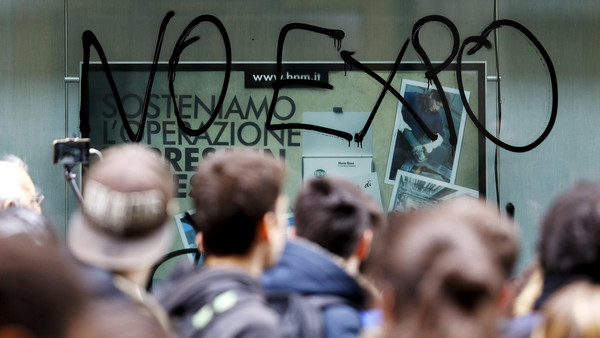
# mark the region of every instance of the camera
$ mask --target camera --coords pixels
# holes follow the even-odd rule
[[[66,138],[64,139],[58,139],[53,141],[53,150],[52,163],[70,166],[82,163],[88,163],[90,155],[90,138]]]

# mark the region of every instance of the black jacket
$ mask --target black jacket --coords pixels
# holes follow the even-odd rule
[[[156,293],[156,297],[168,313],[177,331],[183,338],[192,337],[275,337],[279,336],[279,324],[277,315],[265,304],[264,296],[258,282],[241,270],[229,269],[195,268],[174,274],[171,279],[159,288]]]
[[[266,290],[288,290],[307,295],[316,294],[337,296],[346,300],[347,302],[326,307],[323,311],[324,329],[324,336],[337,338],[352,337],[357,337],[361,329],[360,309],[364,308],[365,298],[365,291],[356,280],[335,263],[332,255],[317,245],[305,240],[287,241],[281,260],[278,265],[264,273],[261,283]]]

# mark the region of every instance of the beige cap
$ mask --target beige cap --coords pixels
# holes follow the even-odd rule
[[[174,227],[172,225],[170,208],[173,204],[174,182],[166,162],[159,153],[146,146],[138,144],[127,144],[112,147],[104,152],[104,159],[91,167],[84,180],[83,189],[84,202],[81,211],[75,213],[71,218],[68,231],[68,244],[75,257],[88,264],[116,271],[132,270],[151,266],[167,251],[172,243]]]

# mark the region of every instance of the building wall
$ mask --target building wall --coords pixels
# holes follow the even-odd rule
[[[62,168],[51,165],[52,139],[66,137],[67,131],[65,120],[65,87],[63,78],[65,73],[64,34],[64,7],[61,1],[3,1],[0,5],[0,40],[3,46],[0,57],[0,155],[13,154],[22,158],[29,166],[29,172],[38,188],[46,197],[42,207],[62,235],[64,231],[67,214],[66,197],[66,188]]]
[[[393,61],[403,42],[411,36],[412,27],[419,18],[434,14],[445,16],[456,25],[462,42],[468,36],[477,35],[494,20],[494,2],[474,0],[449,1],[433,0],[332,1],[294,0],[229,1],[149,0],[64,1],[54,0],[4,0],[0,6],[0,40],[3,46],[0,56],[0,153],[14,153],[29,163],[31,176],[47,197],[42,207],[62,235],[66,232],[68,213],[76,207],[71,194],[64,181],[62,168],[50,165],[51,140],[78,133],[79,86],[77,82],[65,83],[64,77],[78,77],[80,64],[83,58],[81,36],[85,30],[91,30],[101,43],[109,61],[151,61],[161,20],[169,10],[176,11],[166,30],[160,61],[167,61],[179,34],[194,17],[204,14],[214,15],[223,22],[231,40],[233,61],[275,61],[278,33],[286,23],[299,22],[345,30],[343,49],[356,51],[355,58],[364,61]],[[504,0],[498,4],[498,18],[515,20],[533,32],[552,58],[558,79],[558,115],[555,126],[546,141],[532,151],[519,154],[498,149],[498,164],[500,205],[514,204],[516,218],[523,235],[522,267],[534,254],[538,222],[554,197],[579,178],[598,179],[599,158],[592,153],[600,139],[595,131],[600,119],[597,113],[600,71],[597,61],[600,3],[590,0],[567,2],[555,0]],[[502,88],[502,110],[501,139],[510,144],[525,145],[542,133],[550,117],[550,85],[548,74],[533,46],[512,28],[498,29],[498,56]],[[292,33],[284,55],[285,60],[308,61],[336,61],[340,58],[328,40]],[[214,27],[204,24],[197,28],[202,40],[187,49],[181,58],[185,61],[222,61],[224,57],[222,43]],[[420,30],[421,41],[431,60],[444,60],[452,47],[449,32],[440,24],[430,24]],[[487,88],[487,129],[493,133],[497,127],[496,82],[490,81]],[[494,155],[496,147],[487,141],[487,197],[495,202]],[[488,76],[496,76],[495,50],[483,51],[469,59],[488,61]],[[405,60],[419,61],[412,46],[407,52]],[[99,60],[93,50],[91,60]]]

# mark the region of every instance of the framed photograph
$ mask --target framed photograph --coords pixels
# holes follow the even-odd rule
[[[465,195],[474,197],[478,197],[479,193],[475,190],[462,187],[408,172],[397,170],[395,177],[395,182],[388,210],[390,212],[396,211],[401,212],[433,205],[445,200]]]
[[[458,89],[443,87],[449,106],[458,141],[454,153],[451,148],[449,126],[440,96],[442,94],[427,83],[404,79],[401,86],[401,94],[433,133],[438,135],[437,140],[430,140],[415,119],[402,103],[398,102],[395,121],[386,170],[385,183],[394,185],[397,169],[448,183],[455,183],[458,161],[462,143],[466,113]],[[468,100],[470,92],[465,92]]]

